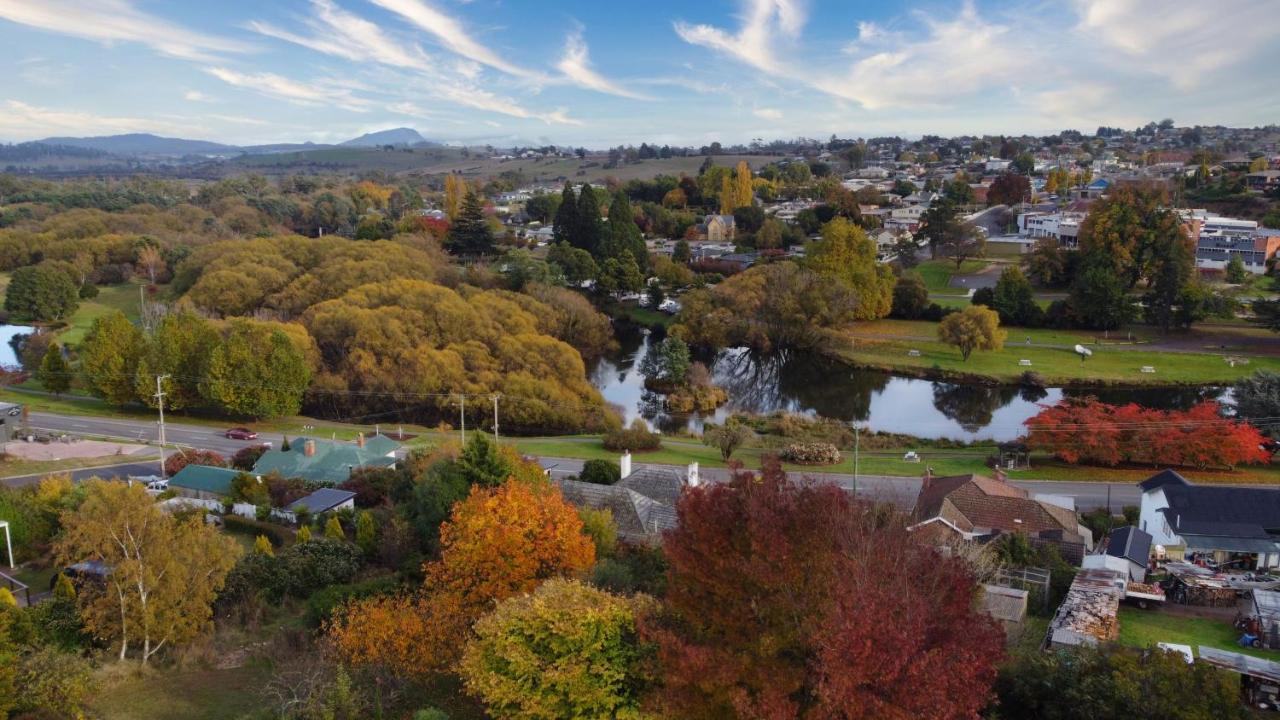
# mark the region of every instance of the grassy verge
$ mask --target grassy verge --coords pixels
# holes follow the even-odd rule
[[[1163,612],[1158,609],[1144,610],[1122,605],[1119,612],[1120,627],[1118,640],[1120,644],[1137,648],[1153,647],[1159,642],[1190,645],[1198,655],[1198,646],[1206,646],[1272,660],[1280,660],[1280,651],[1254,649],[1239,646],[1236,642],[1240,635],[1227,620],[1193,617]]]
[[[986,260],[964,260],[957,272],[955,261],[941,259],[924,261],[915,268],[924,280],[927,287],[931,292],[956,292],[955,288],[950,288],[950,281],[953,276],[958,275],[970,274],[981,270],[991,263]]]
[[[44,461],[7,457],[0,459],[0,477],[7,477],[54,473],[81,469],[114,465],[140,461],[147,456],[138,454],[121,454],[87,458],[74,458]]]
[[[1049,384],[1110,384],[1125,385],[1228,384],[1261,370],[1280,371],[1280,357],[1253,357],[1248,364],[1230,366],[1220,353],[1168,352],[1128,343],[1127,337],[1112,344],[1098,344],[1087,334],[1062,331],[1011,329],[1009,341],[1001,351],[975,351],[965,362],[957,349],[936,340],[936,322],[881,321],[858,327],[830,354],[853,366],[939,377],[983,377],[1012,384],[1027,370],[1038,372]],[[1083,363],[1070,347],[1078,343],[1093,349],[1093,356]],[[1142,373],[1143,366],[1154,367],[1155,373]],[[1030,366],[1021,365],[1022,360],[1030,361]]]
[[[118,285],[102,287],[95,298],[82,300],[76,311],[69,319],[68,327],[59,333],[58,338],[62,344],[76,345],[80,343],[96,319],[116,310],[122,311],[131,320],[137,320],[140,315],[139,283],[128,282]]]

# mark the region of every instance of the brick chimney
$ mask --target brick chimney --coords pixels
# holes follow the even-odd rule
[[[698,487],[700,484],[699,463],[693,462],[688,465],[686,479],[687,485],[690,487]]]
[[[309,439],[304,442],[304,456],[309,457],[315,456],[316,448],[314,440]]]
[[[632,474],[632,459],[631,454],[628,449],[620,458],[620,479],[624,479],[628,477]]]
[[[362,431],[357,435],[356,442],[357,447],[361,448],[365,448],[365,437]]]

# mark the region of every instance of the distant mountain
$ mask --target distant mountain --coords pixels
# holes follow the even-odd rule
[[[119,135],[77,138],[73,137],[52,137],[37,141],[43,144],[68,146],[96,150],[118,155],[131,156],[172,156],[179,157],[189,155],[230,155],[239,153],[240,149],[234,146],[206,141],[162,137],[151,134],[137,133]]]
[[[407,146],[431,144],[414,129],[401,127],[365,134],[359,137],[341,143],[342,146],[353,147],[374,147],[388,145],[402,145]]]

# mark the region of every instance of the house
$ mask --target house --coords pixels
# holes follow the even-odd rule
[[[401,447],[398,443],[380,434],[367,438],[361,433],[354,443],[307,438],[294,441],[288,450],[278,449],[267,450],[254,465],[253,473],[257,475],[265,475],[275,472],[286,478],[296,478],[328,485],[336,485],[347,480],[354,469],[365,467],[392,468],[396,466],[396,451]]]
[[[1023,533],[1035,544],[1047,543],[1057,546],[1064,557],[1078,563],[1092,543],[1089,531],[1080,525],[1075,510],[1040,497],[1033,497],[1027,490],[1008,483],[1002,471],[997,470],[994,478],[971,474],[943,477],[935,477],[927,470],[913,512],[916,523],[909,528],[914,532],[922,530],[941,536],[949,535],[965,539],[975,539],[1006,533]]]
[[[354,500],[356,493],[349,491],[332,488],[322,488],[290,504],[287,509],[290,515],[294,516],[304,508],[313,516],[328,512],[332,512],[344,509],[355,509]]]
[[[1152,535],[1130,525],[1113,529],[1107,539],[1106,546],[1102,554],[1114,560],[1108,562],[1108,566],[1125,573],[1129,580],[1140,583],[1145,582],[1152,546]]]
[[[1031,238],[1051,237],[1057,239],[1061,247],[1077,247],[1080,226],[1086,216],[1084,212],[1053,212],[1033,211],[1019,214],[1017,220],[1019,233]]]
[[[703,223],[699,224],[699,234],[705,237],[709,242],[718,242],[731,241],[735,239],[736,226],[734,216],[730,214],[706,215]]]
[[[1257,172],[1249,173],[1245,178],[1247,189],[1251,192],[1265,194],[1274,192],[1280,188],[1280,170],[1264,170]]]
[[[1280,230],[1273,234],[1260,231],[1256,234],[1235,235],[1219,234],[1212,234],[1202,231],[1197,241],[1196,250],[1196,267],[1207,269],[1224,269],[1233,257],[1239,257],[1246,270],[1255,274],[1265,274],[1267,270],[1267,261],[1273,257],[1280,248]]]
[[[219,501],[230,495],[232,480],[242,472],[238,470],[206,465],[189,464],[169,478],[169,487],[175,490],[181,496],[194,499]]]
[[[621,478],[615,485],[601,485],[570,479],[555,480],[565,499],[576,506],[610,510],[618,530],[618,537],[628,543],[657,545],[661,540],[662,533],[677,527],[676,503],[685,487],[696,487],[700,481],[698,463],[691,463],[683,475],[674,469],[643,466],[633,472],[630,452],[620,458]]]
[[[1164,470],[1141,483],[1140,529],[1151,535],[1154,543],[1163,547],[1169,558],[1175,560],[1197,555],[1213,561],[1219,566],[1227,565],[1246,570],[1258,570],[1280,567],[1280,488],[1237,487],[1214,485],[1194,485],[1174,470]]]

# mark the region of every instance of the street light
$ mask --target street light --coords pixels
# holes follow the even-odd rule
[[[0,525],[4,530],[6,542],[6,547],[8,555],[8,560],[10,569],[15,569],[14,558],[12,548],[10,530],[10,523],[7,521],[0,520]]]

